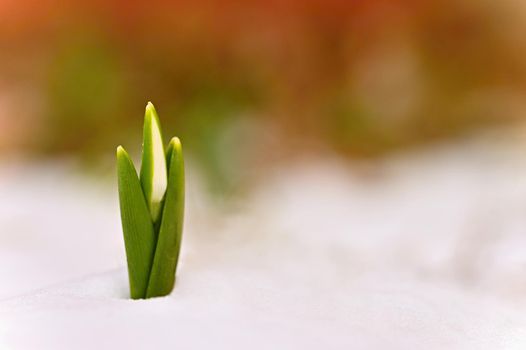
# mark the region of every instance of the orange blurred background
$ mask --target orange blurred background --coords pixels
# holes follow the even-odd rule
[[[492,1],[347,1],[341,0],[235,1],[82,1],[66,2],[55,0],[30,1],[0,0],[0,153],[8,157],[70,157],[98,165],[111,158],[118,143],[138,153],[144,105],[150,100],[157,106],[167,136],[179,135],[192,157],[218,190],[237,185],[246,174],[298,155],[332,151],[348,157],[374,157],[436,141],[461,137],[471,132],[523,120],[526,97],[526,39],[522,29],[526,16],[526,6],[518,0]]]

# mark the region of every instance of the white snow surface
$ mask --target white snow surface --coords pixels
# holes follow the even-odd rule
[[[167,297],[135,301],[129,299],[116,187],[80,175],[65,165],[0,162],[0,349],[392,349],[526,349],[526,160],[524,143],[508,141],[493,142],[471,141],[387,159],[373,164],[343,162],[333,158],[323,157],[301,160],[268,171],[251,193],[218,210],[209,204],[191,169],[188,174],[187,211],[182,253],[174,292]]]

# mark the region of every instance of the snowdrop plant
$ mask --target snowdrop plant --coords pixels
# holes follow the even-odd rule
[[[117,149],[117,162],[118,184],[121,217],[127,261],[131,299],[140,299],[168,295],[173,288],[181,243],[184,211],[184,162],[180,140],[176,137],[172,138],[165,152],[159,119],[153,104],[149,102],[146,107],[144,122],[142,158],[139,178],[129,155],[121,145]]]

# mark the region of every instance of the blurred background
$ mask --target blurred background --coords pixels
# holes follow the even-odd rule
[[[159,111],[166,136],[179,135],[196,168],[205,175],[210,192],[222,194],[238,191],[273,166],[304,155],[335,153],[345,159],[372,159],[442,141],[461,138],[478,130],[522,123],[526,98],[526,42],[523,26],[526,16],[526,7],[520,0],[488,1],[373,1],[355,0],[229,1],[75,1],[66,3],[55,0],[24,1],[0,0],[0,156],[4,158],[70,159],[94,171],[113,174],[114,149],[119,143],[138,155],[144,106],[150,99]]]

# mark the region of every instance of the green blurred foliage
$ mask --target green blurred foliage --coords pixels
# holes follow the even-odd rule
[[[42,134],[45,138],[42,145],[44,152],[79,152],[88,156],[96,155],[106,151],[110,137],[119,138],[119,133],[124,122],[120,108],[124,105],[129,94],[129,89],[123,78],[123,73],[115,54],[109,45],[105,45],[93,38],[87,37],[76,37],[73,42],[69,42],[60,49],[53,60],[49,73],[48,102],[50,106],[47,118],[48,133]]]

